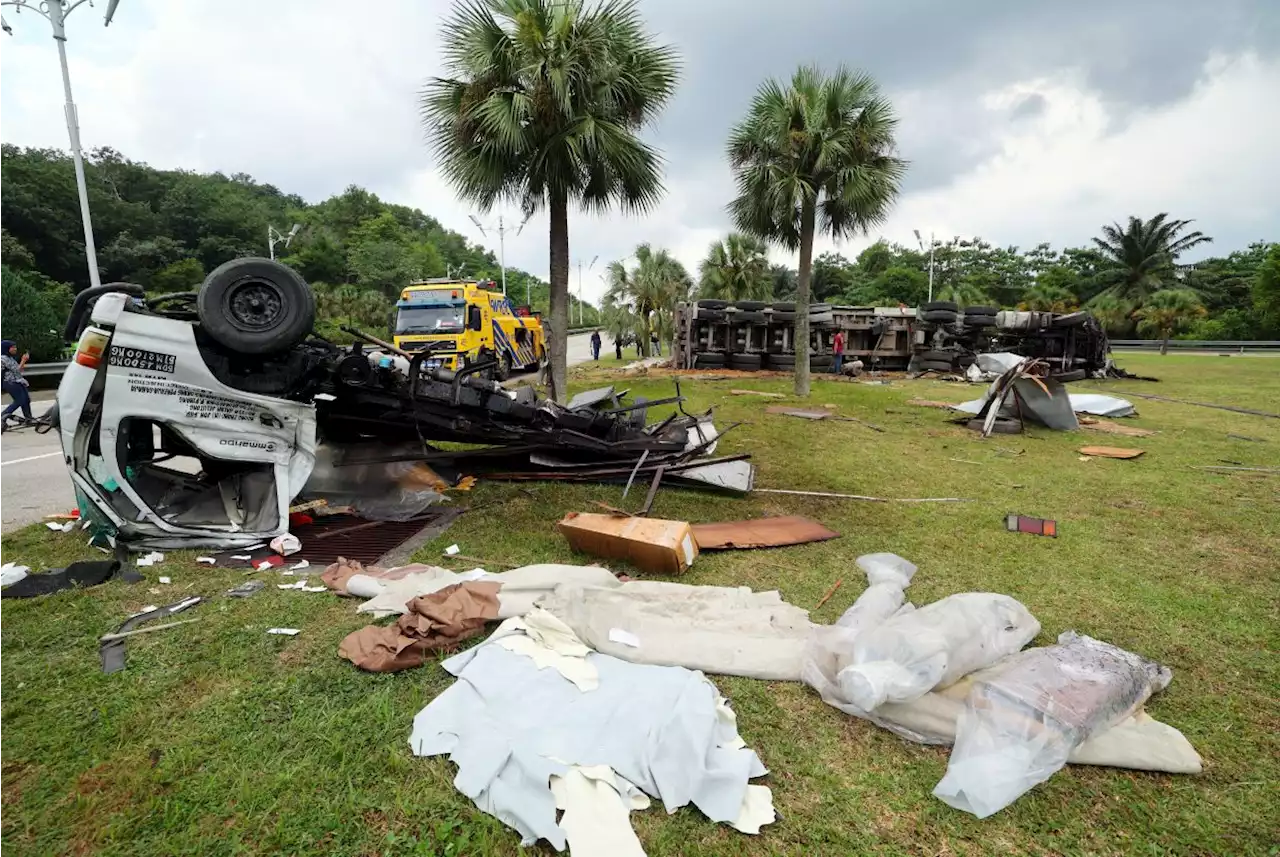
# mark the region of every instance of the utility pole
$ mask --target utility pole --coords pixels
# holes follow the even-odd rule
[[[30,10],[46,18],[51,24],[59,55],[65,100],[64,112],[67,125],[81,211],[88,270],[91,288],[101,285],[96,255],[96,247],[93,233],[79,133],[77,110],[72,97],[66,49],[65,20],[67,16],[86,1],[80,0],[70,4],[67,0],[45,0],[37,5],[27,0],[4,0],[0,6],[14,6],[16,12]],[[115,13],[119,0],[109,0],[104,20],[104,27],[109,25]],[[6,33],[12,34],[12,28],[0,17],[0,25]]]
[[[501,276],[502,292],[505,298],[507,291],[505,264],[505,234],[512,229],[505,226],[505,220],[503,215],[499,214],[496,227],[491,224],[489,228],[494,229],[499,234]],[[469,218],[483,236],[487,238],[487,233],[485,227],[475,215],[469,215]],[[532,215],[528,215],[515,230],[517,238]],[[531,282],[527,282],[526,304],[531,304]]]
[[[584,326],[583,286],[583,264],[581,259],[578,260],[578,278],[579,326]],[[585,270],[590,271],[594,266],[599,257],[596,255],[587,266]]]

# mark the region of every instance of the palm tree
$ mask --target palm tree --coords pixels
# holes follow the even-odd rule
[[[1138,321],[1138,330],[1145,334],[1155,333],[1161,340],[1160,354],[1167,354],[1169,340],[1174,333],[1192,319],[1204,316],[1206,311],[1197,294],[1191,289],[1168,289],[1155,292],[1146,301],[1132,316]]]
[[[987,294],[979,287],[969,282],[963,281],[947,285],[935,292],[935,300],[952,301],[961,307],[987,304],[990,300]]]
[[[551,385],[553,395],[563,400],[565,391],[569,259],[568,210],[571,202],[591,211],[603,211],[616,201],[624,210],[644,212],[657,203],[663,191],[660,155],[637,136],[675,91],[679,63],[673,47],[658,44],[644,28],[635,0],[602,0],[589,6],[582,0],[459,0],[441,28],[446,77],[429,80],[421,99],[422,118],[446,178],[460,194],[486,211],[503,199],[520,205],[527,215],[546,207],[550,216],[550,269]]]
[[[1200,231],[1182,234],[1193,221],[1187,220],[1168,220],[1168,213],[1161,213],[1146,222],[1131,216],[1126,228],[1117,223],[1102,227],[1103,236],[1092,240],[1109,265],[1100,275],[1107,286],[1106,292],[1117,298],[1140,303],[1153,293],[1164,287],[1167,280],[1173,277],[1177,256],[1194,247],[1213,240]]]
[[[1026,291],[1023,299],[1019,305],[1019,309],[1060,313],[1067,313],[1078,309],[1079,303],[1075,294],[1065,287],[1049,284],[1039,283]]]
[[[633,269],[628,269],[623,261],[613,261],[607,268],[606,304],[613,307],[627,307],[630,313],[640,353],[648,357],[651,337],[655,333],[661,339],[670,337],[673,312],[677,302],[688,299],[692,284],[685,268],[665,249],[654,250],[649,244],[640,244],[633,255],[637,263]]]
[[[773,283],[766,245],[758,238],[733,231],[723,241],[717,240],[710,245],[707,256],[700,265],[699,296],[729,300],[765,300],[772,297]]]
[[[801,67],[786,84],[770,79],[760,87],[745,119],[732,130],[727,150],[739,192],[728,208],[739,230],[800,252],[796,299],[803,307],[809,304],[814,236],[820,231],[838,240],[882,223],[898,193],[907,162],[893,156],[896,115],[872,78],[840,68],[829,77],[815,67]],[[795,391],[798,396],[809,395],[809,313],[796,312],[795,343]]]
[[[1132,329],[1132,320],[1136,306],[1134,302],[1120,298],[1104,291],[1087,303],[1087,308],[1109,334],[1113,335],[1126,332]]]

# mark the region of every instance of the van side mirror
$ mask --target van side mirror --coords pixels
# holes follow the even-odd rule
[[[483,325],[482,320],[482,312],[480,307],[476,305],[471,305],[468,309],[468,329],[478,331],[482,330]]]

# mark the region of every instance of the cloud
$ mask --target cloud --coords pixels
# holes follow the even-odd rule
[[[1167,210],[1216,236],[1215,253],[1280,232],[1280,179],[1269,145],[1280,129],[1270,103],[1280,88],[1280,5],[1265,1],[1083,0],[1070,4],[983,0],[951,5],[924,0],[810,0],[745,7],[729,0],[647,0],[641,8],[655,33],[679,47],[686,69],[677,97],[646,135],[667,156],[666,198],[646,217],[572,215],[573,288],[577,290],[577,260],[601,259],[582,279],[588,298],[601,294],[604,262],[625,256],[643,241],[670,248],[693,273],[708,244],[730,227],[724,207],[735,190],[723,153],[725,139],[764,77],[789,75],[800,63],[854,64],[878,78],[901,117],[899,148],[913,164],[884,235],[913,244],[912,230],[981,235],[997,244],[1081,244],[1104,222]],[[449,0],[368,4],[324,0],[128,0],[105,31],[96,10],[84,5],[70,18],[68,50],[85,147],[107,145],[159,167],[244,172],[315,202],[356,183],[391,201],[417,206],[476,241],[483,240],[466,217],[473,211],[437,174],[419,125],[416,96],[425,78],[440,72],[438,27]],[[8,17],[17,32],[0,55],[0,130],[6,143],[66,147],[56,58],[45,22],[27,14]],[[508,264],[547,275],[547,218],[541,214],[505,243]],[[851,255],[874,235],[843,248]]]

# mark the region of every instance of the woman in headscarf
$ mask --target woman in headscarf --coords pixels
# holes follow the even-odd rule
[[[3,412],[3,416],[0,420],[0,428],[6,432],[9,428],[9,421],[14,411],[21,409],[24,420],[28,422],[33,421],[28,383],[22,372],[29,361],[29,355],[24,353],[19,359],[17,345],[12,341],[4,340],[0,342],[0,362],[3,368],[3,392],[11,397],[12,401]]]

